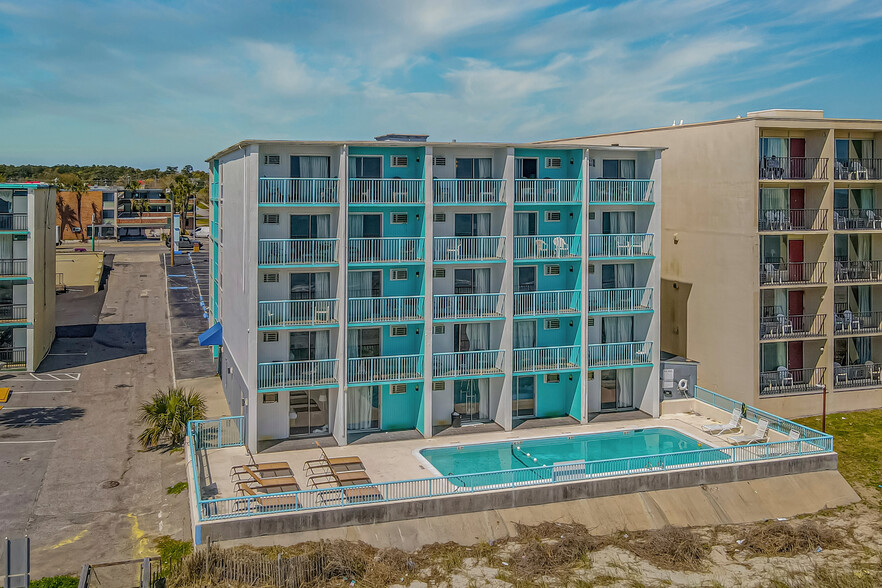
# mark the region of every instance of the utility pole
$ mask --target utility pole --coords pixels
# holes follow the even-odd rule
[[[826,433],[826,407],[827,387],[825,383],[822,388],[822,432]]]

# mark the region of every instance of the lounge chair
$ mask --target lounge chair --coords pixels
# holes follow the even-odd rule
[[[798,452],[800,433],[797,429],[791,429],[788,436],[788,440],[784,442],[778,442],[768,447],[768,454],[771,456],[777,456],[793,454]]]
[[[237,486],[253,484],[257,487],[267,488],[281,486],[297,485],[296,479],[292,476],[274,477],[263,477],[249,466],[242,466],[246,474],[250,476],[250,480],[236,482]]]
[[[383,501],[384,497],[377,487],[371,486],[358,486],[354,487],[342,487],[338,490],[329,490],[316,493],[323,504],[336,503],[340,503],[342,497],[343,504],[348,504],[366,502]]]
[[[307,485],[317,488],[320,487],[328,487],[351,486],[367,484],[373,483],[365,471],[354,471],[336,472],[332,470],[330,473],[312,475],[308,479]]]
[[[769,422],[764,419],[759,419],[756,430],[753,434],[741,435],[736,435],[726,438],[732,445],[738,445],[756,443],[765,440],[768,435]]]
[[[300,507],[297,494],[277,494],[277,493],[298,491],[300,487],[293,487],[281,489],[284,487],[274,488],[270,494],[260,492],[245,485],[240,489],[244,497],[254,497],[249,500],[242,500],[243,510],[247,510],[249,506],[254,507],[256,502],[256,507],[260,510],[286,510]]]
[[[732,410],[731,418],[729,422],[725,424],[716,423],[702,426],[702,431],[716,435],[719,435],[723,433],[737,433],[741,431],[741,427],[740,422],[742,417],[740,408],[737,407]]]
[[[269,478],[274,477],[281,477],[273,475],[280,472],[284,476],[288,476],[292,475],[292,470],[287,462],[271,462],[262,464],[253,463],[247,465],[233,466],[230,471],[231,481],[238,480],[246,473],[245,469],[246,467],[257,473],[263,477]]]
[[[308,460],[304,463],[303,469],[310,472],[314,469],[326,469],[337,472],[354,471],[364,471],[365,468],[360,458],[356,456],[338,457],[330,458],[318,442],[316,442],[316,446],[320,449],[322,455],[320,459]]]

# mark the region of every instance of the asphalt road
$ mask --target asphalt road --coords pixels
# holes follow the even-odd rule
[[[170,255],[164,255],[163,262],[168,284],[168,297],[172,352],[174,356],[175,378],[179,380],[208,377],[217,374],[209,348],[200,347],[197,337],[209,327],[208,321],[205,316],[209,302],[209,260],[207,251],[194,252],[175,255],[175,266],[171,265]]]

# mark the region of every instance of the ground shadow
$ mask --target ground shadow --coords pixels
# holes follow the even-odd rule
[[[71,325],[56,329],[57,338],[53,343],[49,354],[40,365],[37,373],[59,371],[147,353],[146,336],[146,323],[124,323]],[[68,333],[81,334],[80,336],[63,336]]]
[[[81,418],[85,413],[84,409],[77,407],[36,407],[34,408],[21,408],[13,410],[0,411],[0,425],[9,428],[50,426]]]

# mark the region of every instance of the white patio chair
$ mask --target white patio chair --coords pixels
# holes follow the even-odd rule
[[[848,179],[848,171],[847,166],[840,161],[835,161],[835,179]]]
[[[751,434],[741,435],[736,435],[732,436],[727,439],[731,444],[736,445],[751,444],[766,440],[768,433],[769,422],[764,419],[759,419],[755,432]]]
[[[793,376],[788,369],[784,366],[779,366],[776,371],[778,372],[779,385],[784,386],[794,386],[794,380]]]
[[[548,247],[543,239],[534,239],[535,253],[537,257],[544,257],[548,251]]]
[[[852,311],[846,310],[842,312],[843,317],[844,329],[851,330],[860,329],[860,321],[854,318]]]
[[[776,318],[778,323],[777,328],[780,329],[781,335],[787,334],[789,329],[790,334],[793,334],[793,329],[792,322],[783,314],[779,313]]]
[[[777,443],[768,448],[768,454],[771,456],[779,456],[797,453],[799,449],[800,432],[795,429],[791,429],[788,435],[788,441]]]
[[[854,178],[858,180],[863,179],[868,179],[868,170],[858,161],[853,161],[851,167],[851,172]]]
[[[553,239],[553,244],[555,248],[555,255],[558,257],[562,257],[564,253],[569,251],[569,247],[565,240],[559,236]]]
[[[872,210],[867,210],[866,212],[867,220],[869,228],[878,229],[882,229],[882,218],[876,216],[875,212]]]
[[[729,422],[725,424],[717,423],[702,426],[702,431],[716,435],[719,435],[723,433],[737,433],[741,431],[741,427],[740,422],[742,417],[741,412],[739,407],[735,407],[732,411],[731,417]]]
[[[847,368],[843,368],[840,363],[834,361],[834,385],[848,382],[848,372]]]

